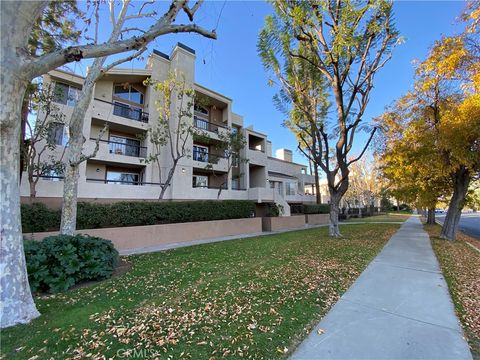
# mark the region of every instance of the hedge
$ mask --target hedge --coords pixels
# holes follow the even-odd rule
[[[41,241],[26,240],[24,244],[25,254],[30,286],[33,292],[46,292],[53,293],[64,291],[77,284],[85,281],[105,279],[111,277],[119,256],[111,241],[94,237],[79,235],[73,236],[59,235],[47,237]]]
[[[122,202],[107,204],[79,203],[77,209],[77,229],[85,229],[162,224],[216,220],[243,218],[252,217],[255,211],[255,205],[253,201],[233,200],[223,200],[219,201],[160,202]],[[23,233],[59,230],[60,225],[60,210],[52,210],[41,204],[23,204],[21,208]]]
[[[304,214],[326,214],[330,212],[330,208],[329,204],[305,204],[303,207]]]

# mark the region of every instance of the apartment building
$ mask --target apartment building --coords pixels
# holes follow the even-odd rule
[[[109,71],[96,83],[93,98],[85,116],[83,132],[86,139],[84,154],[92,153],[100,133],[106,124],[108,129],[101,139],[97,155],[81,164],[78,194],[80,201],[96,201],[105,202],[125,200],[151,200],[158,199],[160,191],[159,169],[156,163],[144,163],[145,157],[153,151],[153,146],[148,140],[148,129],[156,124],[159,115],[155,104],[159,96],[148,86],[143,85],[146,79],[162,81],[172,72],[184,77],[188,85],[193,87],[197,98],[203,98],[202,105],[195,105],[191,123],[206,136],[188,138],[186,147],[191,154],[181,159],[174,174],[172,182],[165,193],[164,200],[237,199],[252,200],[259,204],[278,203],[284,207],[285,215],[289,215],[289,204],[314,202],[316,197],[305,193],[304,189],[314,183],[314,176],[307,174],[307,166],[292,161],[292,151],[285,149],[278,149],[273,157],[271,144],[266,135],[244,126],[244,118],[232,111],[232,99],[205,87],[195,82],[195,51],[179,42],[170,55],[154,50],[148,59],[145,69],[115,68]],[[68,122],[84,79],[80,76],[55,69],[44,76],[44,82],[53,84],[60,93],[56,100],[67,121],[55,128],[53,136],[58,145],[54,155],[59,157],[68,142]],[[220,135],[230,131],[239,131],[245,138],[247,143],[239,156],[249,161],[235,163],[229,172],[228,161],[215,144],[222,139]],[[37,199],[52,204],[61,202],[63,188],[61,175],[51,173],[42,177],[37,186]],[[165,147],[160,160],[163,174],[169,169],[172,160],[168,153],[169,149]],[[29,189],[26,176],[22,176],[21,197],[29,197]]]

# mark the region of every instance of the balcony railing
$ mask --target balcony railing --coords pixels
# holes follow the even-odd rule
[[[112,141],[104,140],[99,141],[103,143],[108,143],[109,147],[109,151],[111,154],[115,154],[135,157],[144,158],[146,157],[147,149],[146,147],[138,145]],[[90,139],[95,141],[98,139],[92,138]]]
[[[198,185],[194,184],[193,187],[193,188],[216,189],[218,190],[219,189],[227,190],[228,189],[227,184],[224,184],[220,186],[206,185]]]
[[[110,184],[131,185],[139,185],[137,186],[146,185],[163,185],[160,183],[158,183],[139,181],[116,180],[100,179],[86,178],[87,182],[94,182],[106,184]]]
[[[218,133],[220,128],[225,128],[224,126],[212,123],[200,118],[196,117],[194,117],[194,127],[195,127],[201,130],[204,130],[216,133]]]
[[[225,158],[225,156],[222,156],[196,150],[193,150],[193,160],[206,163],[213,164],[218,164],[219,160]]]
[[[145,112],[141,108],[117,102],[109,102],[101,99],[95,98],[95,100],[112,105],[113,107],[113,115],[115,115],[144,123],[148,123],[149,119],[149,113]]]

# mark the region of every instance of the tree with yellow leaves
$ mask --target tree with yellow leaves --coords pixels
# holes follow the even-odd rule
[[[381,150],[384,173],[398,191],[409,194],[416,204],[434,209],[436,202],[442,197],[450,198],[448,210],[441,234],[442,238],[454,240],[462,210],[465,204],[470,182],[480,176],[480,56],[479,25],[480,7],[478,2],[468,3],[467,10],[461,18],[467,23],[464,32],[457,36],[445,37],[435,43],[426,59],[417,68],[414,90],[403,97],[388,111],[381,118],[379,123],[383,130],[387,145]]]

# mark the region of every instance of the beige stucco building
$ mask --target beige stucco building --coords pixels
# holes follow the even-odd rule
[[[288,205],[315,201],[315,197],[305,193],[304,189],[315,182],[313,176],[307,173],[307,166],[292,162],[292,151],[280,148],[273,157],[271,144],[266,135],[244,126],[244,117],[233,112],[231,99],[195,82],[195,51],[182,44],[178,44],[169,56],[155,50],[148,59],[145,69],[116,68],[109,71],[96,83],[93,98],[85,116],[83,132],[85,137],[84,154],[92,153],[99,134],[107,123],[108,129],[102,138],[97,156],[81,163],[78,196],[81,201],[155,200],[159,197],[161,181],[157,165],[143,161],[154,149],[147,137],[147,130],[156,123],[159,115],[155,103],[158,99],[157,93],[142,83],[147,79],[162,81],[172,72],[180,76],[184,76],[186,81],[208,105],[195,106],[190,122],[207,136],[202,139],[190,137],[186,147],[190,153],[179,162],[172,181],[164,197],[165,200],[185,200],[218,199],[218,186],[223,185],[219,199],[249,199],[261,204],[276,202],[284,207],[286,216],[290,213]],[[83,81],[81,76],[55,69],[44,76],[44,82],[54,84],[64,94],[57,99],[60,110],[65,116],[65,126],[59,126],[54,136],[58,145],[56,151],[57,157],[68,143],[68,121]],[[213,144],[219,140],[219,134],[233,130],[242,132],[247,142],[239,157],[249,160],[240,162],[229,171],[227,161]],[[37,199],[59,205],[61,201],[63,188],[61,177],[50,174],[41,178],[37,186]],[[162,152],[161,164],[165,173],[170,167],[171,159],[166,146]],[[21,197],[29,197],[29,188],[26,176],[22,176]]]

